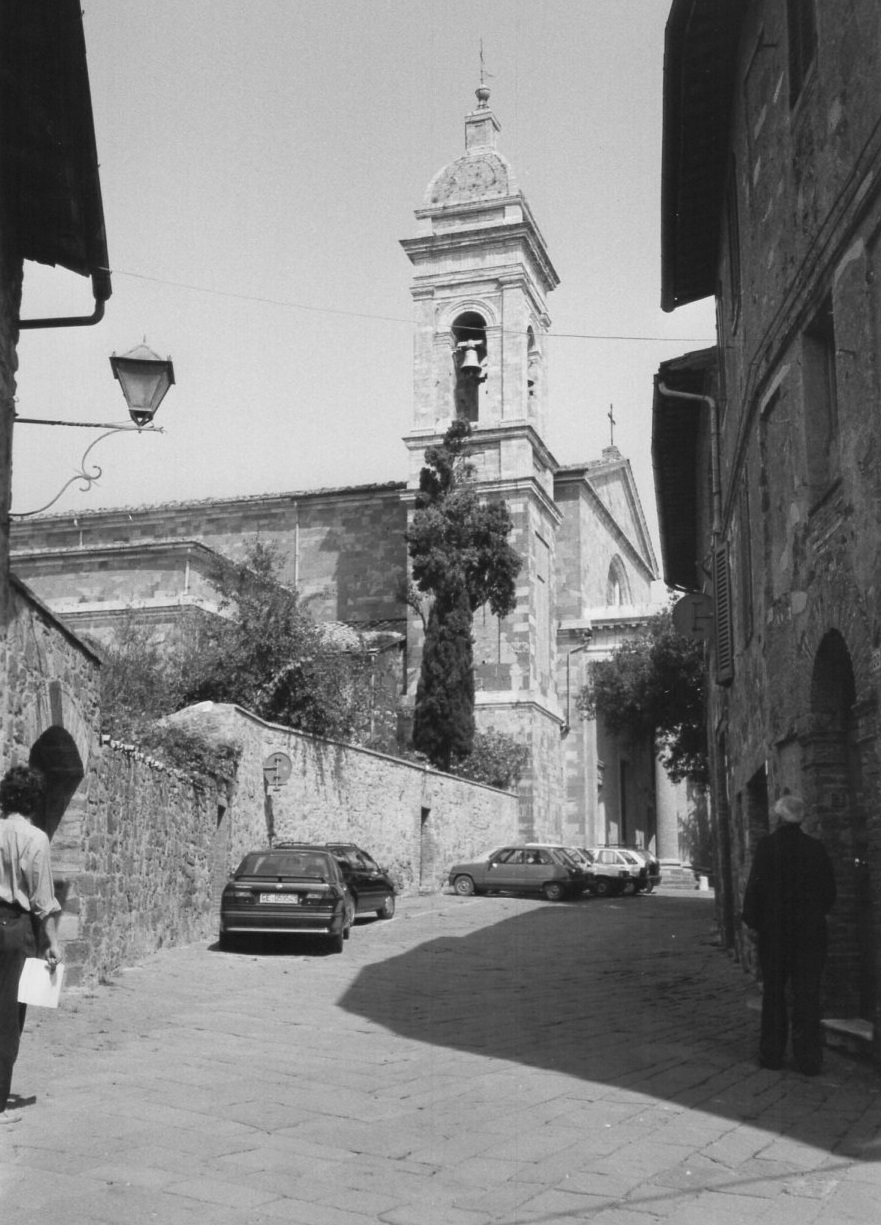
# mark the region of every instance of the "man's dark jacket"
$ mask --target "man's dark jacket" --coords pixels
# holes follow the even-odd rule
[[[823,844],[803,833],[798,824],[785,822],[773,833],[762,838],[757,845],[753,865],[745,892],[742,914],[743,922],[767,939],[789,935],[803,937],[823,926],[826,915],[836,900],[836,888],[830,859]]]

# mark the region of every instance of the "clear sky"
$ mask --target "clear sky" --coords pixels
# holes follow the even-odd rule
[[[398,241],[417,233],[413,213],[435,171],[464,152],[464,114],[473,107],[482,38],[492,106],[503,125],[498,148],[509,159],[546,240],[562,284],[551,296],[549,446],[562,465],[598,457],[609,441],[608,407],[614,403],[616,445],[631,459],[652,533],[656,530],[650,454],[652,377],[660,361],[711,342],[715,330],[711,300],[666,316],[659,308],[661,99],[666,0],[267,0],[84,0],[84,18],[114,293],[98,327],[22,333],[17,413],[88,421],[125,420],[125,407],[107,358],[142,341],[174,361],[177,382],[156,417],[164,435],[108,437],[92,453],[104,475],[88,494],[74,486],[53,509],[69,511],[404,479],[412,394],[411,267]],[[32,510],[55,496],[96,433],[20,424],[14,433],[14,511]],[[88,281],[61,271],[26,265],[24,316],[91,312]]]

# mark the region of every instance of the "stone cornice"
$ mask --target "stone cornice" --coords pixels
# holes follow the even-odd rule
[[[154,520],[164,517],[178,519],[184,514],[217,511],[237,512],[250,508],[264,512],[275,510],[282,511],[299,502],[311,501],[358,500],[368,496],[372,499],[386,496],[394,500],[406,486],[403,480],[354,486],[330,487],[284,493],[260,494],[141,505],[134,507],[82,510],[61,514],[40,516],[21,523],[10,525],[10,539],[26,538],[44,528],[57,528],[61,523],[74,531],[78,527],[118,522],[125,524],[142,517]]]
[[[509,246],[512,241],[518,242],[525,247],[540,270],[548,290],[554,289],[561,281],[551,262],[541,237],[536,228],[527,221],[512,221],[466,230],[453,229],[431,234],[401,240],[401,245],[414,265],[447,252],[477,249],[485,252],[495,247]],[[484,271],[476,267],[475,272]]]
[[[562,726],[565,722],[561,711],[553,707],[542,699],[532,696],[522,697],[511,691],[492,691],[476,690],[475,695],[475,709],[502,708],[533,711],[543,715]]]
[[[477,452],[484,443],[495,444],[513,436],[521,436],[527,438],[536,454],[554,476],[559,470],[559,466],[555,458],[533,425],[521,418],[508,423],[501,422],[483,426],[478,423],[471,434],[472,450]],[[440,444],[448,427],[452,421],[453,417],[439,419],[436,423],[437,428],[430,430],[414,430],[404,436],[403,440],[409,451],[423,450],[430,446]]]
[[[556,503],[550,498],[537,480],[533,477],[503,479],[476,480],[474,484],[479,494],[486,497],[497,496],[506,501],[515,496],[520,496],[532,499],[552,521],[555,529],[562,523],[563,515]],[[417,488],[411,488],[401,495],[402,503],[408,507],[413,507],[420,492]]]

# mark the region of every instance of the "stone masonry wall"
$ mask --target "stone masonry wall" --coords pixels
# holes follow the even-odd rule
[[[5,614],[6,586],[9,546],[9,524],[8,513],[11,502],[11,449],[14,412],[15,378],[17,367],[17,326],[22,284],[22,260],[12,258],[5,233],[0,228],[0,577],[0,614]]]
[[[440,888],[447,868],[454,862],[518,836],[518,797],[347,744],[313,737],[264,722],[234,706],[204,703],[172,717],[203,734],[237,742],[243,748],[231,810],[229,866],[233,867],[244,853],[269,841],[356,841],[390,870],[402,891]],[[270,754],[283,752],[291,762],[290,778],[280,787],[268,785],[262,767]]]
[[[87,797],[81,829],[81,870],[70,883],[63,925],[65,959],[73,982],[110,975],[160,947],[212,937],[216,930],[211,882],[217,823],[217,792],[210,780],[199,783],[140,754],[117,746],[103,746],[84,785]]]

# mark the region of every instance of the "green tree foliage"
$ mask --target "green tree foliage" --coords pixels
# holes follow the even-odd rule
[[[178,708],[182,701],[184,689],[182,652],[180,641],[171,649],[155,636],[149,635],[137,621],[133,613],[129,613],[117,628],[110,644],[93,641],[92,645],[101,660],[100,682],[101,688],[101,722],[103,730],[118,740],[140,739],[144,728],[152,722]]]
[[[588,683],[579,694],[578,707],[587,718],[600,714],[611,732],[631,740],[653,736],[663,764],[674,780],[689,779],[698,783],[706,783],[708,776],[705,709],[705,675],[702,646],[699,641],[681,636],[673,627],[671,613],[666,609],[652,619],[645,633],[625,640],[609,659],[591,664]]]
[[[471,752],[474,739],[474,692],[472,635],[473,613],[487,604],[496,616],[508,615],[516,607],[515,582],[523,561],[508,541],[513,525],[505,502],[482,503],[472,480],[473,470],[466,457],[471,428],[465,420],[455,420],[440,445],[426,449],[414,516],[407,537],[414,586],[429,602],[423,657],[414,713],[413,746],[439,768],[447,770]]]
[[[475,732],[471,754],[455,765],[453,772],[461,777],[504,790],[513,790],[521,777],[529,759],[529,752],[526,746],[509,736],[490,728],[488,732]]]
[[[182,630],[173,640],[162,642],[146,634],[132,613],[108,647],[97,644],[102,660],[102,723],[115,738],[152,742],[148,725],[184,706],[204,700],[235,703],[267,720],[319,735],[353,740],[386,751],[394,751],[397,713],[384,708],[393,697],[382,673],[386,660],[367,650],[359,636],[341,626],[336,634],[318,625],[301,606],[297,592],[281,581],[281,560],[275,549],[257,541],[239,565],[224,561],[211,576],[220,596],[221,618],[202,618]]]
[[[366,720],[369,697],[369,657],[359,637],[353,635],[341,645],[302,608],[297,591],[281,581],[281,560],[275,548],[258,542],[251,547],[243,564],[219,567],[213,579],[221,598],[221,612],[225,615],[201,641],[198,659],[193,661],[192,677],[183,694],[186,703],[208,700],[236,703],[269,721],[324,736],[349,737]]]
[[[432,605],[426,629],[422,665],[417,691],[414,715],[413,744],[435,766],[448,771],[456,759],[467,757],[472,749],[475,729],[473,709],[474,703],[474,680],[471,632],[472,616],[465,591],[454,589],[452,593],[442,592]]]

